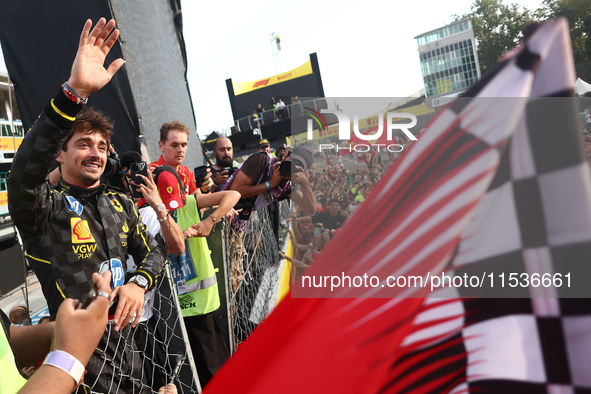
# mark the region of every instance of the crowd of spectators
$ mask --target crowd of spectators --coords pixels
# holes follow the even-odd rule
[[[313,215],[303,214],[298,208],[291,216],[292,232],[290,233],[294,252],[293,257],[289,259],[300,272],[308,266],[325,247],[347,219],[364,201],[375,185],[397,158],[397,154],[378,152],[375,148],[368,152],[354,152],[336,156],[336,151],[326,151],[326,167],[318,164],[307,172],[309,183],[318,203]],[[316,155],[317,163],[323,162],[318,150]]]

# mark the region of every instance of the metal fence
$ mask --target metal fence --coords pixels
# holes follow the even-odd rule
[[[245,340],[255,327],[263,321],[274,308],[277,301],[278,286],[284,262],[278,254],[279,250],[284,250],[288,238],[287,221],[290,211],[289,200],[284,200],[270,208],[252,213],[248,221],[235,220],[231,223],[225,222],[222,230],[224,267],[226,274],[226,279],[228,318],[231,351],[234,352],[240,343]]]
[[[328,108],[334,109],[338,109],[338,103],[330,103],[324,98],[318,98],[316,99],[303,101],[297,104],[291,104],[287,105],[282,109],[269,109],[257,115],[261,117],[257,120],[251,115],[234,120],[234,127],[237,132],[246,131],[281,120],[285,120],[289,118],[294,118],[304,116],[304,108],[308,107],[318,111]]]
[[[118,332],[114,332],[112,322],[110,322],[86,369],[88,373],[77,393],[124,393],[128,394],[145,393],[157,393],[159,389],[169,383],[174,383],[179,393],[193,393],[201,391],[199,381],[187,337],[177,297],[171,279],[169,263],[167,262],[162,275],[151,297],[145,297],[148,301],[143,311],[153,314],[150,318],[141,322],[133,329],[130,325]]]

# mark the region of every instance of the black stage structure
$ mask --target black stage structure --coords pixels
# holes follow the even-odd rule
[[[317,54],[313,53],[309,55],[309,61],[298,68],[277,75],[246,83],[238,83],[230,79],[225,80],[234,120],[231,138],[236,156],[252,153],[256,150],[258,140],[262,138],[268,139],[273,147],[280,142],[284,142],[286,136],[305,131],[306,121],[301,108],[292,108],[292,99],[296,97],[304,97],[325,98],[324,93]],[[279,121],[274,121],[276,114],[272,108],[272,96],[277,100],[281,99],[289,108],[290,119],[283,118]],[[262,125],[254,122],[252,116],[259,103],[265,110]],[[318,107],[327,108],[325,103]]]
[[[33,0],[26,2],[3,2],[0,17],[0,39],[8,71],[15,86],[17,103],[20,110],[24,128],[28,129],[68,76],[77,49],[80,33],[86,20],[90,19],[95,23],[101,17],[114,18],[122,34],[107,58],[107,64],[120,56],[127,62],[109,84],[91,96],[88,105],[101,111],[115,122],[114,147],[120,154],[128,150],[140,150],[151,161],[159,159],[160,153],[158,148],[159,128],[164,122],[179,120],[187,124],[193,132],[189,141],[189,151],[184,164],[192,168],[202,164],[203,158],[196,130],[196,124],[186,76],[187,64],[183,34],[180,0],[145,0],[138,2],[116,0],[76,1],[56,0],[50,1]]]

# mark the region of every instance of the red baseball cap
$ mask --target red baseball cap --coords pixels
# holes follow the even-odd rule
[[[153,171],[154,179],[159,191],[160,197],[168,210],[174,210],[185,205],[186,203],[186,199],[183,186],[180,177],[175,169],[167,165],[163,165],[158,167]]]

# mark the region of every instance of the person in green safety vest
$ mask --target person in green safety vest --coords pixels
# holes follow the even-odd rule
[[[220,302],[216,274],[205,237],[209,235],[214,225],[229,213],[232,217],[236,212],[232,209],[240,199],[240,193],[235,191],[226,191],[197,195],[185,195],[180,178],[171,166],[159,166],[153,172],[163,202],[183,232],[186,244],[185,251],[180,255],[170,254],[172,278],[176,288],[193,355],[202,388],[209,381],[229,356],[229,350],[212,313],[220,307]],[[201,220],[200,209],[217,206],[213,213]]]

